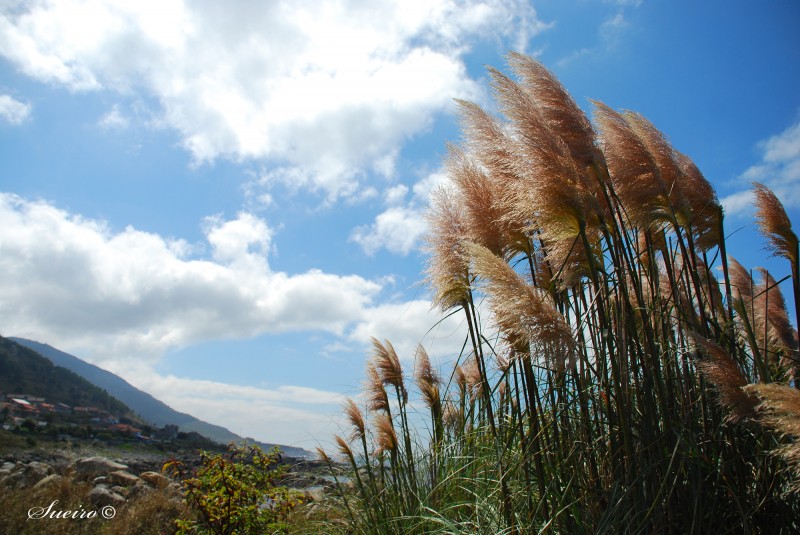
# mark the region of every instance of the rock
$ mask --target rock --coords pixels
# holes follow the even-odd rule
[[[10,474],[2,477],[0,477],[0,486],[12,489],[24,486],[24,475],[22,470],[16,470]]]
[[[7,488],[23,488],[32,486],[49,475],[53,473],[53,468],[49,465],[45,463],[37,461],[33,461],[25,465],[19,462],[14,465],[10,472],[4,475],[0,474],[0,485]]]
[[[95,456],[96,457],[81,458],[74,462],[75,475],[77,479],[89,480],[99,476],[107,475],[111,472],[119,470],[127,470],[127,466],[103,457]]]
[[[129,487],[134,485],[141,480],[140,478],[134,475],[122,470],[117,470],[108,474],[108,479],[111,484],[120,486],[125,487]]]
[[[24,482],[26,486],[34,485],[36,483],[53,473],[53,468],[49,465],[45,463],[37,461],[32,461],[24,468]]]
[[[90,490],[89,497],[93,504],[100,507],[109,505],[114,506],[120,506],[125,504],[126,502],[125,498],[118,493],[114,492],[104,485],[99,485]]]
[[[50,474],[36,483],[33,487],[35,489],[43,488],[49,486],[55,485],[59,483],[65,479],[64,477],[58,474]]]
[[[139,477],[147,483],[155,487],[156,488],[161,489],[169,485],[170,479],[163,475],[159,473],[152,471],[148,471],[140,474]]]
[[[127,493],[126,497],[130,499],[139,497],[150,492],[152,489],[144,481],[140,479],[136,484],[132,486],[127,488]]]

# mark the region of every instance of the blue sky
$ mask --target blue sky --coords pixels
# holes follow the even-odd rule
[[[493,109],[484,66],[505,67],[504,53],[515,49],[535,56],[556,74],[588,114],[589,98],[642,113],[666,134],[677,149],[691,156],[715,187],[726,208],[729,252],[748,267],[767,266],[779,279],[790,272],[787,264],[767,257],[753,223],[747,190],[752,179],[762,181],[778,192],[795,224],[800,220],[800,4],[793,1],[684,1],[508,0],[341,2],[11,1],[0,3],[0,334],[42,340],[110,370],[175,407],[243,435],[312,448],[337,429],[341,396],[358,394],[370,337],[390,338],[408,364],[420,341],[443,363],[461,347],[462,327],[454,318],[439,324],[421,282],[424,258],[419,248],[430,191],[445,179],[440,170],[446,142],[460,139],[452,98],[466,98]]]

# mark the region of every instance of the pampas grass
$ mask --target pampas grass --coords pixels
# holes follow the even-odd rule
[[[791,533],[800,531],[800,505],[795,495],[800,475],[800,399],[797,388],[797,331],[790,321],[776,276],[761,269],[755,282],[749,269],[726,256],[722,211],[715,192],[696,165],[641,115],[596,103],[592,125],[553,74],[534,59],[511,53],[508,61],[517,81],[492,68],[488,70],[502,116],[495,117],[471,102],[459,101],[464,141],[451,149],[445,166],[451,182],[433,194],[428,219],[426,279],[435,308],[462,316],[468,332],[449,372],[440,375],[423,347],[413,355],[398,355],[390,343],[374,340],[365,385],[365,414],[351,401],[344,405],[353,440],[362,439],[363,458],[357,459],[348,440],[336,439],[339,451],[350,461],[353,485],[338,486],[350,523],[345,529],[329,524],[324,531],[355,533]],[[797,240],[777,196],[756,184],[759,223],[773,252],[788,260],[797,293]],[[416,361],[410,382],[403,361]]]

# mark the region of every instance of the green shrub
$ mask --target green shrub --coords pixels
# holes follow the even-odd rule
[[[302,495],[277,484],[287,467],[278,465],[279,455],[277,448],[266,454],[256,445],[247,446],[231,444],[226,454],[200,452],[202,465],[193,472],[179,461],[171,460],[165,464],[165,471],[179,478],[184,491],[187,504],[197,512],[199,520],[181,519],[176,521],[179,534],[212,533],[216,535],[282,533],[289,531],[286,520],[289,513],[303,502]]]

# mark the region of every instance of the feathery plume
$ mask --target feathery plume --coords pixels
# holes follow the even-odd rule
[[[757,222],[762,232],[767,239],[770,247],[774,255],[781,256],[794,263],[798,263],[798,239],[792,228],[791,222],[782,204],[775,194],[765,185],[754,182],[755,204],[757,208],[756,216]]]
[[[367,402],[367,408],[371,411],[375,412],[380,411],[387,412],[390,410],[389,399],[382,380],[375,366],[372,362],[368,362],[366,370],[366,379],[365,390]]]
[[[492,206],[502,214],[496,224],[503,229],[510,248],[514,251],[525,253],[531,253],[530,242],[526,230],[530,225],[530,221],[521,216],[519,211],[513,211],[514,185],[521,179],[515,170],[515,155],[516,145],[512,142],[506,129],[494,118],[474,103],[457,99],[461,115],[462,130],[465,140],[466,151],[481,164],[489,181],[489,186],[493,201]]]
[[[508,352],[495,352],[495,361],[499,370],[503,373],[506,373],[509,369],[511,365],[512,360],[515,356],[519,354],[516,348],[510,347],[505,350]],[[524,350],[521,354],[525,354]],[[527,347],[522,349],[528,349]]]
[[[674,209],[678,210],[685,207],[683,185],[681,181],[681,171],[675,158],[675,151],[663,133],[641,114],[633,111],[625,110],[621,115],[629,127],[646,149],[657,167],[659,176],[667,192]]]
[[[784,458],[790,469],[794,472],[795,480],[791,490],[796,493],[800,491],[800,390],[784,385],[771,383],[769,384],[751,384],[744,388],[747,392],[758,396],[761,401],[757,408],[760,415],[759,423],[781,434],[791,437],[792,441],[776,449],[774,453]]]
[[[757,394],[761,402],[758,406],[758,410],[766,416],[764,420],[774,431],[800,439],[800,390],[776,383],[761,383],[748,385],[744,390]]]
[[[762,353],[766,351],[768,342],[765,338],[765,333],[768,329],[766,322],[768,317],[767,308],[771,292],[767,291],[768,287],[764,280],[756,285],[749,271],[733,258],[728,256],[729,272],[734,300],[733,304],[741,323],[745,321],[749,324],[753,338],[748,337],[747,341],[752,351]]]
[[[328,466],[332,465],[332,461],[328,455],[321,447],[317,447],[316,450],[317,454],[321,460],[327,464]]]
[[[450,146],[448,158],[445,163],[448,176],[458,189],[460,204],[464,207],[465,219],[465,229],[467,238],[483,245],[502,257],[506,255],[512,249],[508,234],[514,231],[506,228],[504,214],[497,189],[494,184],[477,164],[463,152],[454,146]]]
[[[543,353],[548,354],[552,364],[560,369],[571,355],[574,344],[571,329],[564,318],[549,300],[549,295],[545,291],[531,286],[515,271],[506,262],[492,254],[488,249],[476,244],[467,244],[466,247],[472,258],[475,271],[483,280],[490,307],[495,316],[497,323],[511,347],[536,345],[548,349]]]
[[[438,375],[432,368],[428,354],[421,344],[417,349],[417,359],[415,372],[415,376],[417,384],[420,389],[423,399],[427,407],[437,411],[442,407],[439,392],[440,379]]]
[[[585,203],[587,199],[580,196],[579,186],[581,182],[580,172],[570,154],[567,146],[559,137],[554,135],[530,97],[520,86],[498,71],[490,69],[495,90],[503,112],[511,121],[515,145],[513,165],[517,174],[524,178],[519,185],[529,187],[526,193],[544,206],[528,202],[528,198],[518,199],[522,204],[521,209],[529,212],[533,210],[544,210],[545,217],[549,210],[558,210],[556,220],[566,218],[573,220],[573,225],[577,233],[577,222],[585,220]]]
[[[514,146],[513,172],[521,178],[509,185],[508,214],[512,219],[527,221],[531,230],[538,230],[540,238],[546,249],[553,271],[561,273],[558,282],[564,288],[590,273],[591,258],[598,265],[601,259],[596,250],[599,242],[597,233],[604,218],[602,204],[598,202],[597,180],[589,181],[582,165],[573,158],[566,143],[550,129],[541,111],[528,93],[517,84],[498,71],[490,69],[495,90],[503,112],[512,122],[511,142]],[[580,235],[583,228],[592,250],[587,250]]]
[[[379,413],[374,420],[376,440],[378,448],[375,455],[385,451],[396,451],[398,446],[398,438],[394,428],[390,417],[384,413]]]
[[[789,320],[785,299],[778,284],[769,272],[763,268],[758,268],[762,278],[762,283],[758,285],[757,293],[760,306],[759,312],[763,315],[762,327],[766,321],[768,339],[765,344],[769,349],[770,354],[780,353],[783,358],[782,364],[788,366],[787,358],[796,359],[797,344],[796,333]]]
[[[443,415],[443,422],[445,426],[450,432],[455,433],[463,431],[464,427],[465,419],[464,413],[462,407],[451,400],[447,400],[444,406]]]
[[[390,384],[399,390],[402,394],[405,402],[407,399],[407,395],[403,378],[402,367],[400,363],[399,358],[392,344],[387,340],[382,343],[374,337],[372,338],[373,352],[373,361],[382,381],[384,385]]]
[[[456,99],[460,114],[461,126],[464,137],[466,148],[470,154],[474,155],[483,166],[492,172],[505,172],[510,179],[514,178],[512,165],[513,157],[512,150],[507,133],[501,124],[492,116],[475,103],[466,100]]]
[[[719,395],[719,401],[721,405],[730,409],[730,419],[735,421],[752,415],[757,401],[752,394],[742,389],[749,383],[740,368],[725,350],[717,344],[693,333],[688,333],[695,346],[703,350],[707,358],[699,361],[697,365],[701,372],[716,388]]]
[[[754,294],[752,277],[748,271],[734,258],[730,256],[728,257],[729,269],[729,275],[731,282],[733,296],[741,300],[748,307]]]
[[[474,401],[482,393],[483,383],[479,367],[473,353],[464,364],[456,368],[457,380],[462,392],[469,393],[470,397],[470,401]]]
[[[430,207],[426,216],[429,232],[425,238],[425,249],[428,254],[428,262],[426,268],[426,281],[433,291],[432,301],[433,306],[445,310],[462,305],[467,302],[469,294],[469,275],[467,261],[464,257],[461,244],[466,235],[466,229],[463,208],[457,203],[452,191],[446,188],[441,187],[433,192]]]
[[[668,192],[660,176],[657,164],[645,145],[622,115],[601,102],[591,101],[595,107],[594,118],[600,130],[599,140],[607,163],[611,183],[616,193],[622,202],[625,212],[634,225],[648,227],[653,224],[672,220],[668,199]]]
[[[512,52],[507,56],[511,68],[522,81],[522,87],[534,101],[550,129],[561,138],[567,147],[571,156],[581,169],[593,164],[597,159],[602,157],[595,145],[595,133],[589,120],[555,76],[539,62],[522,54]]]
[[[691,230],[699,243],[701,250],[706,250],[717,244],[720,238],[718,230],[721,208],[713,188],[689,157],[675,150],[663,134],[641,114],[627,110],[623,114],[625,120],[650,154],[657,167],[660,180],[667,192],[673,214],[677,223]]]
[[[338,435],[334,435],[334,439],[341,454],[348,458],[350,460],[351,464],[355,465],[355,458],[352,451],[351,447],[345,439]]]
[[[356,404],[351,398],[346,398],[344,406],[344,412],[353,428],[353,432],[351,436],[352,440],[360,439],[365,436],[366,428],[365,418],[362,412]]]
[[[680,182],[683,199],[689,207],[690,218],[688,222],[695,237],[695,245],[702,251],[706,251],[718,245],[724,237],[720,234],[723,211],[713,187],[689,156],[675,150],[675,157],[681,172],[681,178]],[[678,221],[685,226],[687,222]]]

